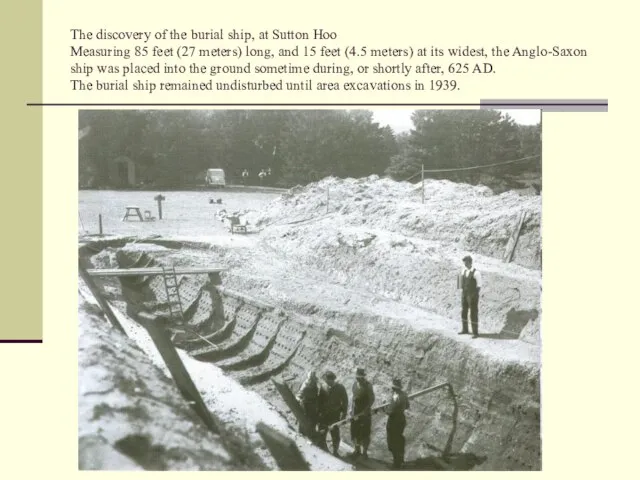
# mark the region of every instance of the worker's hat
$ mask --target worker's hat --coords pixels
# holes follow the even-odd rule
[[[462,258],[463,262],[470,261],[472,261],[472,257],[470,255],[466,255],[463,259]]]
[[[365,370],[362,368],[357,368],[356,373],[356,378],[364,378],[365,376]]]
[[[397,390],[401,390],[402,388],[402,384],[400,379],[396,378],[395,377],[392,381],[392,389]]]
[[[335,373],[331,371],[327,371],[324,375],[324,378],[328,380],[335,380],[336,378],[336,377]]]

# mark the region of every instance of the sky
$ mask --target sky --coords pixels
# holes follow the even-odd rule
[[[411,114],[415,109],[390,110],[386,109],[371,109],[374,114],[374,121],[379,122],[381,126],[389,125],[393,129],[395,133],[399,133],[410,130],[413,126],[411,119]],[[541,109],[499,109],[500,112],[509,114],[515,122],[525,125],[533,125],[539,123],[541,119]]]

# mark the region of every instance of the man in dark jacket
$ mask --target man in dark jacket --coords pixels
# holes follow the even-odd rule
[[[461,314],[462,320],[462,330],[458,333],[463,334],[468,334],[468,314],[470,310],[473,338],[479,337],[478,328],[478,306],[480,290],[482,286],[482,278],[480,272],[472,266],[472,258],[468,255],[463,258],[464,267],[459,277],[458,283],[458,287],[462,289],[462,310]]]
[[[404,412],[409,408],[409,402],[407,394],[402,389],[401,381],[398,379],[393,379],[392,384],[392,394],[389,405],[386,409],[388,416],[387,424],[386,428],[387,432],[387,442],[388,448],[393,456],[393,469],[400,469],[404,463],[405,443],[404,430],[406,426],[406,420]]]
[[[309,421],[309,425],[310,431],[304,431],[303,425],[300,425],[300,432],[305,435],[311,437],[315,436],[318,419],[318,410],[319,388],[317,377],[315,371],[309,372],[296,397],[302,407],[306,417]]]
[[[345,387],[340,383],[336,381],[336,375],[332,372],[328,370],[323,377],[325,384],[321,386],[319,397],[319,416],[320,430],[325,431],[322,443],[326,447],[326,429],[330,425],[346,418],[348,407],[348,396]],[[333,455],[338,456],[338,451],[340,443],[340,432],[338,426],[331,428],[330,432],[332,443],[332,451]]]
[[[363,368],[358,368],[356,372],[356,380],[352,387],[352,398],[351,415],[355,417],[351,421],[351,436],[354,443],[354,451],[352,456],[356,457],[362,454],[364,458],[368,458],[368,448],[370,443],[371,427],[372,420],[371,413],[371,408],[375,400],[375,396],[373,388],[371,384],[365,377],[365,372]]]

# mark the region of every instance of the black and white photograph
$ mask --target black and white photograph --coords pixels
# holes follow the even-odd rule
[[[79,470],[228,471],[541,471],[542,117],[540,109],[429,110],[403,107],[351,109],[98,109],[78,111],[78,466]]]

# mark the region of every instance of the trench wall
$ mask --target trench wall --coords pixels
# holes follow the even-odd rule
[[[225,441],[220,435],[212,433],[185,401],[173,382],[164,375],[131,339],[110,327],[96,308],[84,301],[79,301],[79,334],[78,357],[79,376],[78,427],[78,466],[80,470],[266,470],[266,466],[252,453],[237,440],[230,442],[231,434],[224,431]]]
[[[463,459],[460,469],[497,470],[537,470],[541,469],[539,362],[527,362],[495,354],[442,332],[425,328],[418,329],[386,318],[318,309],[311,315],[299,315],[300,309],[284,309],[256,299],[224,286],[211,286],[205,281],[190,294],[196,304],[204,291],[214,290],[219,303],[206,321],[199,324],[199,333],[210,341],[187,335],[173,340],[198,360],[215,364],[242,384],[257,391],[293,423],[293,418],[270,382],[271,378],[285,379],[295,393],[308,370],[333,370],[350,392],[355,367],[364,367],[373,383],[379,403],[386,401],[391,392],[389,386],[393,377],[400,377],[410,393],[443,382],[451,382],[455,396],[451,397],[444,389],[412,401],[406,432],[408,461],[418,464],[435,455],[451,454]],[[162,301],[145,295],[148,285],[140,281],[122,284],[121,295],[134,317],[140,301],[149,309],[159,309]],[[386,446],[384,414],[374,418],[370,456],[385,459],[390,456]],[[342,437],[349,441],[349,429],[342,427]]]
[[[466,453],[476,461],[476,468],[492,470],[540,470],[540,422],[539,365],[496,359],[439,333],[427,331],[419,332],[378,319],[374,322],[367,318],[351,318],[346,321],[323,321],[318,318],[304,320],[292,314],[288,320],[305,328],[307,333],[294,357],[280,375],[284,378],[292,378],[290,385],[295,390],[299,387],[305,373],[312,369],[320,371],[333,370],[350,391],[356,366],[364,366],[374,386],[379,403],[387,401],[391,391],[389,386],[393,377],[400,377],[411,392],[444,382],[451,382],[455,393],[455,401],[443,389],[413,401],[406,431],[407,445],[407,459],[418,460],[442,453]],[[372,453],[386,459],[385,416],[376,416],[373,423]],[[263,395],[273,401],[278,396],[267,384],[257,386]],[[343,428],[343,437],[349,438],[349,428]]]
[[[323,316],[306,317],[276,308],[263,312],[258,321],[267,332],[276,332],[276,342],[268,346],[263,337],[255,335],[246,351],[254,353],[262,348],[265,353],[264,359],[248,368],[229,373],[247,386],[256,390],[273,404],[293,423],[294,419],[269,381],[271,377],[285,379],[295,393],[309,370],[333,370],[350,391],[356,366],[364,366],[374,386],[379,403],[389,400],[391,378],[400,377],[411,393],[444,382],[450,382],[455,393],[454,399],[443,389],[412,401],[406,432],[407,444],[407,459],[416,463],[442,453],[464,455],[468,466],[482,470],[537,470],[541,469],[539,367],[536,362],[528,363],[498,358],[437,332],[427,330],[417,331],[409,326],[399,326],[392,321],[356,315],[347,318],[325,312]],[[386,459],[385,417],[381,415],[374,418],[371,455]],[[223,301],[238,304],[239,294],[221,290]],[[242,300],[245,306],[238,311],[255,309],[250,298]],[[349,428],[342,427],[342,436],[349,442]],[[234,354],[230,362],[245,358],[245,354]],[[249,325],[252,321],[239,319],[239,324]],[[228,359],[216,363],[223,366],[230,363]]]
[[[352,289],[365,289],[386,298],[416,306],[448,318],[460,319],[461,293],[457,288],[457,276],[461,270],[463,251],[447,249],[437,244],[386,232],[370,230],[339,228],[326,223],[322,236],[317,235],[317,227],[305,227],[272,234],[263,241],[263,248],[271,248],[274,254],[285,251],[299,263],[321,272],[328,280]],[[517,338],[535,344],[540,344],[541,298],[541,272],[512,264],[506,264],[491,258],[475,256],[475,264],[482,273],[483,283],[479,305],[480,331],[502,338]]]

